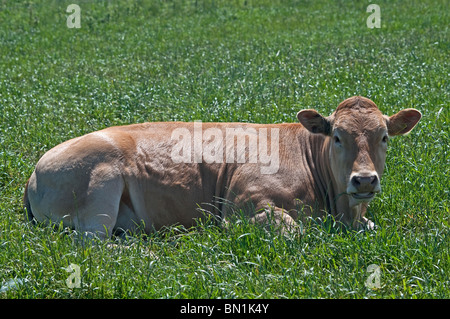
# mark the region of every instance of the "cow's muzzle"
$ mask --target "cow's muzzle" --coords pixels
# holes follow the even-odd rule
[[[358,174],[352,174],[347,190],[347,193],[355,199],[359,201],[370,201],[375,195],[381,191],[380,183],[377,172],[372,173]]]

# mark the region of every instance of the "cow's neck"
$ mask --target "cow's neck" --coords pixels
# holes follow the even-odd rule
[[[317,189],[316,194],[321,197],[316,200],[322,204],[320,208],[327,211],[329,213],[335,215],[337,208],[337,203],[336,199],[338,194],[337,193],[336,183],[332,175],[329,156],[330,138],[320,134],[311,134],[311,142],[313,155],[314,165],[313,169],[317,170],[317,175],[315,179],[316,189]]]
[[[360,204],[350,208],[349,197],[343,189],[339,189],[331,170],[330,156],[331,138],[318,134],[312,134],[312,136],[315,140],[311,144],[316,146],[316,153],[315,160],[317,171],[317,177],[316,186],[321,197],[318,201],[323,203],[323,208],[335,218],[336,220],[341,221],[350,226],[356,227],[352,223],[361,221],[367,209],[367,204]]]

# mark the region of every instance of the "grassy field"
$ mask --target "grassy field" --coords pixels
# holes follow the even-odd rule
[[[0,1],[0,298],[450,298],[449,123],[449,13],[446,1],[376,1],[381,10],[381,28],[370,29],[366,25],[368,1],[271,1],[267,0],[101,1],[44,1]],[[136,236],[123,243],[112,240],[83,246],[74,240],[74,234],[42,227],[30,227],[25,223],[21,203],[24,186],[39,158],[52,147],[70,138],[109,126],[150,121],[236,121],[262,123],[294,122],[297,111],[313,107],[328,116],[343,99],[355,95],[370,97],[385,114],[392,114],[403,108],[414,107],[424,113],[421,121],[409,136],[391,139],[382,184],[384,189],[369,206],[369,216],[377,225],[375,232],[336,231],[331,220],[311,221],[304,235],[280,236],[236,217],[226,229],[208,221],[188,233],[176,227],[144,239]],[[81,7],[81,28],[68,28],[66,7],[74,2]],[[380,266],[380,288],[367,288],[365,284],[371,274],[366,270],[371,263]],[[70,288],[65,281],[72,273],[65,270],[71,264],[79,265],[81,281],[80,288]]]

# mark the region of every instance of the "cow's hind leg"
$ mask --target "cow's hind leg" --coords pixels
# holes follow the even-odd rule
[[[33,173],[27,186],[27,208],[38,223],[50,223],[58,225],[62,223],[64,227],[68,227],[74,229],[79,233],[90,236],[97,236],[103,238],[110,237],[117,221],[121,196],[124,188],[124,183],[122,177],[117,174],[106,176],[101,176],[93,174],[87,184],[79,181],[82,179],[54,177],[54,174],[43,174],[38,172]]]
[[[108,181],[107,183],[90,191],[86,198],[83,205],[64,217],[70,220],[70,224],[72,224],[74,229],[85,236],[91,237],[95,236],[103,239],[111,237],[117,221],[119,210],[121,196],[123,189],[122,184],[118,181]]]

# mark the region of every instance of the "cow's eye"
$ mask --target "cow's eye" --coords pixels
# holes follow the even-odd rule
[[[341,144],[341,142],[338,136],[334,136],[334,140],[335,144]]]
[[[387,143],[389,138],[387,137],[389,136],[385,135],[382,140],[383,143]]]

